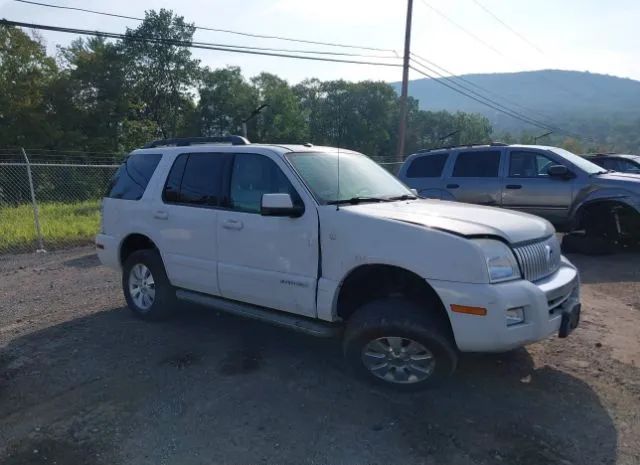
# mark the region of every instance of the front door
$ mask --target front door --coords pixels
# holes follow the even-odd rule
[[[276,161],[264,155],[241,153],[234,156],[230,185],[230,209],[218,211],[218,276],[221,295],[227,298],[261,306],[308,316],[316,316],[315,300],[319,253],[318,238],[318,220],[315,206],[309,198],[305,203]],[[290,193],[294,202],[306,206],[303,215],[298,218],[262,216],[260,210],[262,195],[269,193]]]
[[[510,149],[508,156],[508,165],[503,187],[502,202],[503,207],[521,211],[543,217],[555,225],[562,225],[568,220],[569,210],[572,203],[574,180],[550,177],[547,171],[549,166],[562,164],[545,153],[532,150]]]

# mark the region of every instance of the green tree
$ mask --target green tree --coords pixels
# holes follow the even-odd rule
[[[285,142],[294,143],[306,142],[308,138],[308,129],[300,103],[296,94],[286,81],[272,74],[262,73],[251,79],[257,101],[257,106],[261,104],[268,104],[267,108],[251,121],[249,134],[251,140],[279,143]]]
[[[195,126],[198,133],[207,136],[212,136],[230,134],[240,134],[242,123],[258,105],[258,99],[254,87],[245,80],[239,67],[228,67],[223,69],[211,70],[207,68],[203,70],[201,82],[198,92],[199,100],[195,114],[196,119]]]
[[[157,126],[159,134],[163,137],[172,137],[178,135],[187,125],[194,107],[191,91],[196,84],[199,77],[199,61],[192,58],[190,49],[185,45],[191,43],[196,27],[185,22],[183,17],[175,15],[169,10],[162,9],[157,12],[153,10],[146,12],[144,21],[134,30],[128,29],[122,45],[124,54],[127,59],[127,84],[133,91],[138,104],[133,107],[139,110],[138,118],[153,121]]]
[[[71,134],[77,133],[75,139],[77,148],[96,151],[119,151],[131,148],[122,144],[123,121],[135,115],[132,106],[133,94],[126,84],[127,60],[118,44],[109,43],[103,38],[76,39],[69,47],[59,49],[63,70],[57,78],[54,104],[68,141]]]
[[[47,103],[47,96],[49,88],[56,76],[57,67],[54,59],[47,56],[45,46],[37,36],[30,37],[17,27],[0,26],[0,139],[5,146],[20,146],[47,147],[56,136],[51,123],[53,117]]]

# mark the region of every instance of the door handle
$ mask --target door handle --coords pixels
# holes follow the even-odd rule
[[[156,211],[153,216],[157,219],[164,220],[168,219],[168,213],[165,211]]]
[[[459,184],[448,184],[447,183],[446,188],[451,189],[456,189],[460,187]]]
[[[508,184],[510,185],[506,185],[506,189],[510,189],[514,190],[521,189],[522,187],[522,185],[512,184]]]
[[[223,221],[222,227],[226,229],[233,230],[240,230],[244,227],[242,221],[230,219]]]

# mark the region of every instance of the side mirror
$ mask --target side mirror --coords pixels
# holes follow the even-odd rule
[[[261,202],[261,215],[265,216],[298,217],[304,213],[304,207],[294,205],[290,194],[286,193],[273,193],[269,194],[263,194]]]
[[[547,172],[551,177],[568,179],[572,177],[572,174],[565,165],[551,165],[547,170]]]

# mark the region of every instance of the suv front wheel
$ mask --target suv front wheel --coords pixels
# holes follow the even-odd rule
[[[416,391],[436,385],[451,374],[457,365],[457,352],[448,328],[440,319],[431,314],[429,310],[403,298],[388,298],[374,301],[364,305],[354,313],[347,323],[344,340],[344,353],[348,362],[359,376],[375,383],[406,391]]]
[[[156,250],[147,249],[134,252],[127,258],[123,266],[122,285],[125,298],[129,308],[139,318],[147,320],[159,320],[167,318],[173,313],[176,303],[175,290],[168,280],[161,257]]]

